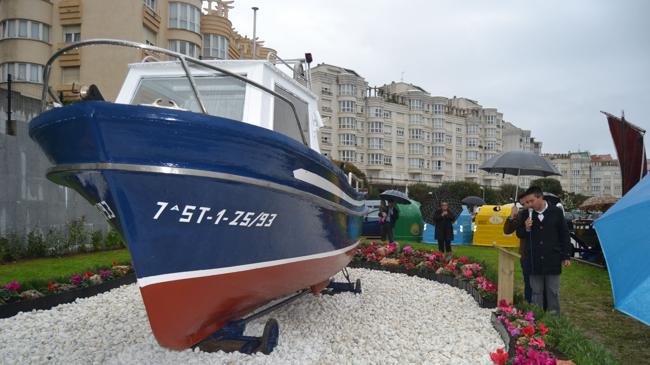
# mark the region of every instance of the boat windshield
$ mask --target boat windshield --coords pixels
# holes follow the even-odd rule
[[[245,96],[246,84],[242,81],[229,76],[215,75],[194,77],[198,90],[209,114],[242,122]],[[151,105],[159,98],[164,103],[173,102],[180,108],[190,111],[200,113],[201,109],[194,94],[187,76],[164,77],[156,76],[141,78],[130,104],[141,105]]]

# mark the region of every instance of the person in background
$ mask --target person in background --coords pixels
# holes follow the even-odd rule
[[[388,240],[388,242],[394,242],[394,228],[395,224],[399,217],[399,211],[396,205],[393,201],[389,201],[387,205],[382,201],[379,214],[380,220],[380,226],[382,241]]]
[[[448,203],[443,201],[441,204],[439,209],[435,211],[433,218],[435,225],[435,237],[438,242],[439,251],[444,253],[451,252],[451,242],[454,238],[453,229],[453,223],[456,219],[455,214],[449,210]]]
[[[519,195],[518,200],[522,207],[520,212],[516,204],[513,205],[510,216],[507,219],[504,225],[503,230],[504,234],[510,234],[515,233],[518,225],[526,219],[526,215],[528,212],[528,207],[525,202],[523,193]],[[529,278],[530,270],[530,265],[527,261],[527,257],[525,248],[526,240],[520,237],[520,245],[519,249],[520,259],[520,263],[524,280],[524,293],[525,299],[528,303],[532,303],[532,291]]]
[[[542,190],[538,187],[530,187],[524,194],[523,199],[530,212],[523,213],[527,218],[517,225],[517,237],[526,240],[525,249],[530,267],[530,281],[532,292],[532,303],[543,308],[544,294],[546,294],[548,310],[560,314],[560,304],[559,300],[560,278],[562,266],[569,266],[572,247],[570,243],[569,232],[561,209],[547,203],[543,198]]]

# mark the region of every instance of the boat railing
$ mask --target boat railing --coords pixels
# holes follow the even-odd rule
[[[110,39],[93,39],[74,43],[61,48],[52,55],[45,65],[43,73],[43,85],[41,110],[44,111],[47,106],[47,98],[49,94],[52,101],[61,105],[63,104],[53,91],[49,84],[49,79],[53,62],[68,51],[89,46],[105,45],[112,46],[129,47],[166,55],[177,59],[180,63],[188,80],[194,96],[203,114],[208,114],[207,110],[188,64],[194,65],[215,71],[229,76],[239,80],[270,94],[288,104],[293,113],[302,141],[305,145],[309,146],[301,126],[300,120],[295,107],[290,100],[273,90],[244,76],[232,72],[217,66],[209,64],[201,60],[176,52],[166,49],[154,46],[130,41]]]

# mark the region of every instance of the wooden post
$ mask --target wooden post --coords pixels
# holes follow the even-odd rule
[[[496,247],[499,253],[498,262],[498,286],[497,301],[505,300],[507,302],[512,302],[514,293],[514,267],[516,259],[520,258],[519,254],[512,252],[501,247]]]

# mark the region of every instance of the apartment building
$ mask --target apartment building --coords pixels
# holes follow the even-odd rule
[[[434,96],[421,87],[403,82],[394,82],[376,87],[370,87],[363,77],[353,70],[327,64],[320,64],[312,69],[312,89],[320,97],[320,109],[325,126],[320,133],[322,153],[335,159],[352,162],[365,172],[372,182],[403,184],[418,182],[437,184],[447,181],[467,180],[488,186],[498,186],[503,182],[500,175],[488,174],[478,169],[481,163],[503,151],[503,115],[496,109],[483,107],[476,101],[466,98]]]
[[[619,197],[622,195],[622,180],[618,160],[612,158],[611,155],[590,155],[589,152],[568,152],[570,153],[548,154],[543,155],[555,165],[562,174],[560,177],[553,177],[560,181],[564,190],[589,196],[604,196],[609,195]]]
[[[530,130],[525,130],[517,127],[512,123],[508,122],[504,122],[502,136],[503,134],[503,151],[526,151],[541,155],[542,142],[536,140],[532,135]],[[529,176],[522,176],[518,177],[508,175],[504,177],[503,182],[510,184],[519,184],[519,186],[526,187],[530,185],[530,182],[539,177]]]
[[[98,38],[109,38],[126,40],[158,46],[194,57],[227,59],[252,58],[252,40],[235,31],[228,17],[231,1],[171,0],[112,0],[108,1],[90,0],[1,0],[0,5],[0,87],[5,88],[10,73],[13,81],[12,89],[25,95],[40,99],[41,95],[43,67],[53,53],[67,44],[82,40]],[[148,54],[139,50],[111,47],[87,47],[80,50],[71,51],[62,56],[53,66],[50,84],[57,93],[67,99],[74,99],[80,85],[93,83],[98,85],[105,98],[111,100],[116,97],[127,70],[127,64],[141,61]],[[258,42],[256,58],[265,58],[273,49],[263,47],[263,42]]]

